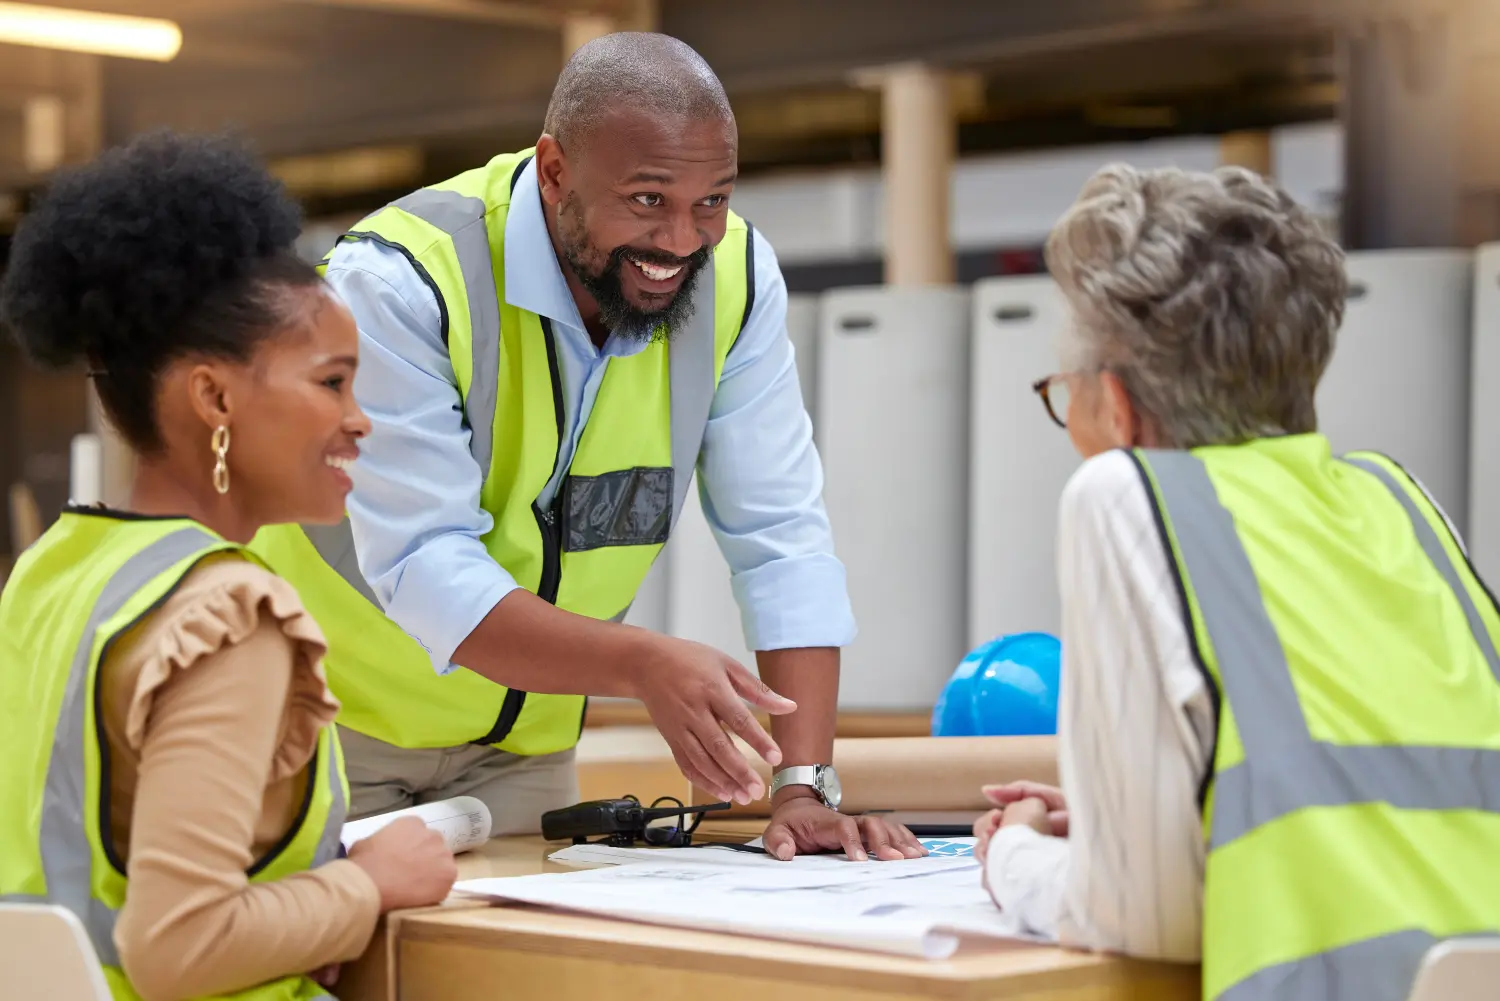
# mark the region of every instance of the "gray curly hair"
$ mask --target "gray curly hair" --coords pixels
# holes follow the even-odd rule
[[[1315,220],[1278,187],[1249,170],[1225,167],[1211,173],[1110,165],[1096,173],[1048,237],[1046,262],[1072,308],[1074,328],[1069,364],[1077,368],[1112,371],[1121,379],[1136,405],[1153,420],[1164,446],[1184,448],[1237,443],[1258,437],[1316,431],[1315,389],[1330,360],[1348,292],[1342,251]]]

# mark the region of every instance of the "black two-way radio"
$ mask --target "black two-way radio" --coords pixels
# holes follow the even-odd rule
[[[728,809],[732,805],[726,802],[701,806],[686,806],[674,797],[661,797],[646,808],[634,795],[621,798],[590,801],[550,811],[542,815],[542,834],[546,840],[570,840],[575,844],[591,843],[627,847],[639,842],[658,847],[688,847],[704,813]],[[655,822],[676,817],[677,824],[653,826]]]

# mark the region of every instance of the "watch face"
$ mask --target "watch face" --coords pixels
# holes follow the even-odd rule
[[[819,778],[819,787],[826,804],[836,811],[839,807],[842,796],[841,783],[835,770],[831,767],[826,767],[821,770]]]

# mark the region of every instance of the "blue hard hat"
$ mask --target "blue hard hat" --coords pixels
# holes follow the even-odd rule
[[[1003,636],[977,647],[963,659],[946,685],[934,709],[931,728],[934,736],[980,736],[1052,734],[1056,733],[1062,645],[1055,636],[1037,631]]]

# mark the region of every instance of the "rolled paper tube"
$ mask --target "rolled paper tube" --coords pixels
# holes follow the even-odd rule
[[[834,761],[842,787],[841,813],[852,814],[888,810],[913,811],[982,811],[990,806],[981,793],[981,786],[1024,780],[1056,785],[1058,780],[1055,736],[1026,736],[1022,737],[981,737],[851,738],[835,740]],[[768,798],[711,816],[767,816],[771,810]],[[752,761],[769,789],[771,768],[752,754]],[[694,804],[714,802],[712,795],[694,787]]]

